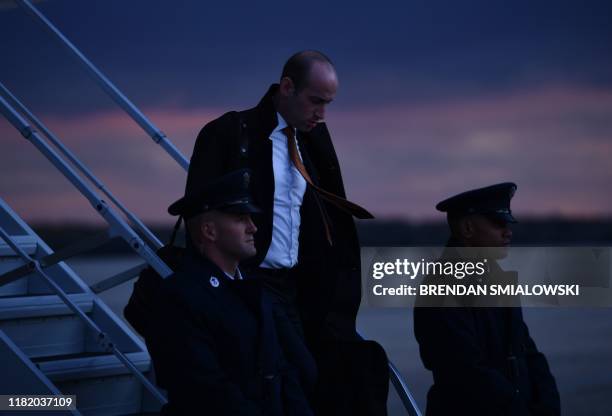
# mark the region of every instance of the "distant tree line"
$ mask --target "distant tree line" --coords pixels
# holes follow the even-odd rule
[[[513,225],[513,245],[566,246],[570,245],[595,246],[606,246],[612,244],[612,219],[578,220],[574,219],[553,218],[549,219],[527,219]],[[404,221],[375,220],[373,221],[359,221],[357,225],[362,246],[443,246],[448,238],[448,228],[444,222],[413,223]],[[79,224],[56,225],[33,225],[34,230],[55,250],[85,239],[103,231],[102,227]],[[117,254],[127,254],[131,251],[121,239],[117,238],[91,252],[90,255]],[[172,231],[172,226],[151,226],[152,230],[164,244],[168,242]],[[184,244],[184,235],[181,231],[177,239],[180,244]]]

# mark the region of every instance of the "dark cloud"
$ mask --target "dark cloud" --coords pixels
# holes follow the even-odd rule
[[[211,106],[244,106],[255,101],[267,84],[278,77],[281,65],[292,52],[304,48],[319,48],[328,53],[336,63],[341,76],[343,94],[338,98],[339,106],[354,107],[395,102],[433,100],[456,96],[472,96],[557,83],[610,87],[612,83],[612,29],[608,22],[612,6],[611,2],[501,1],[370,2],[217,2],[181,1],[177,2],[137,1],[84,2],[58,0],[38,5],[55,24],[137,104],[160,105],[174,103],[186,107]],[[7,63],[0,73],[2,80],[45,110],[80,111],[110,107],[112,103],[101,95],[71,58],[21,9],[0,12],[3,39],[13,40],[0,45],[0,54]]]

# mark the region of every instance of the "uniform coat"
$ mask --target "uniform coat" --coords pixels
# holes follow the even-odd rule
[[[414,311],[414,329],[423,363],[433,373],[434,383],[427,395],[427,416],[456,414],[461,415],[560,415],[560,400],[555,381],[550,371],[545,357],[537,348],[524,322],[521,307],[416,307]],[[495,262],[488,262],[496,279],[502,279],[503,272]],[[448,259],[458,259],[450,247],[443,256]]]
[[[286,362],[277,334],[275,322],[276,317],[270,300],[257,282],[245,280],[231,280],[216,266],[206,258],[193,254],[186,254],[178,272],[162,282],[157,295],[147,339],[147,344],[151,353],[160,385],[168,390],[169,403],[164,410],[164,414],[258,415],[280,416],[284,415],[307,416],[312,414],[293,367]]]

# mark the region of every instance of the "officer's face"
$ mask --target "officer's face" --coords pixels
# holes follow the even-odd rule
[[[239,261],[254,256],[256,253],[254,235],[257,230],[249,214],[220,213],[214,222],[216,239],[218,250]]]
[[[331,65],[320,62],[315,62],[312,67],[307,84],[301,89],[298,92],[290,78],[282,78],[280,86],[280,92],[285,99],[285,116],[288,123],[299,130],[305,132],[312,130],[319,122],[323,122],[325,118],[326,106],[332,102],[335,97],[338,86],[338,81],[335,71]]]
[[[490,258],[503,258],[507,256],[508,249],[512,236],[512,232],[510,228],[510,224],[506,221],[485,215],[474,215],[469,217],[470,227],[467,237],[468,242],[470,246],[479,247],[491,247],[490,254]]]

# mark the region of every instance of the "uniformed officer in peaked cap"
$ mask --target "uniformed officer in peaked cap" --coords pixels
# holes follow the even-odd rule
[[[457,302],[448,307],[450,303],[420,302],[414,310],[414,329],[424,367],[432,371],[434,383],[427,395],[427,415],[465,415],[560,416],[560,399],[555,380],[551,373],[546,359],[536,346],[523,319],[521,308],[512,306],[504,307],[471,307],[475,303]],[[440,202],[435,206],[439,211],[446,212],[451,235],[440,261],[462,262],[471,248],[494,247],[492,252],[503,253],[510,242],[512,235],[509,224],[516,222],[510,208],[510,201],[518,187],[513,183],[507,182],[461,193]],[[516,279],[516,273],[503,271],[495,259],[504,255],[488,257],[488,271],[482,280],[507,282]]]
[[[511,200],[515,193],[517,188],[516,184],[509,182],[505,182],[460,193],[438,203],[435,208],[442,212],[446,212],[451,234],[448,246],[480,247],[480,249],[467,249],[473,253],[477,251],[481,252],[483,257],[502,258],[507,255],[507,249],[512,237],[512,231],[510,225],[517,222],[512,213],[510,206]]]
[[[293,360],[300,352],[291,350],[295,345],[291,339],[287,340],[281,328],[289,326],[288,318],[275,311],[269,296],[258,281],[243,277],[238,268],[239,262],[256,254],[254,235],[257,230],[249,214],[260,212],[249,196],[250,171],[238,169],[192,190],[169,207],[168,212],[185,217],[190,244],[175,273],[160,284],[146,339],[160,385],[168,391],[168,403],[162,410],[163,415],[190,415],[194,414],[233,415],[238,414],[279,416],[288,415],[311,416],[312,412],[304,391],[314,386],[304,386],[298,375],[297,366],[302,364]]]

